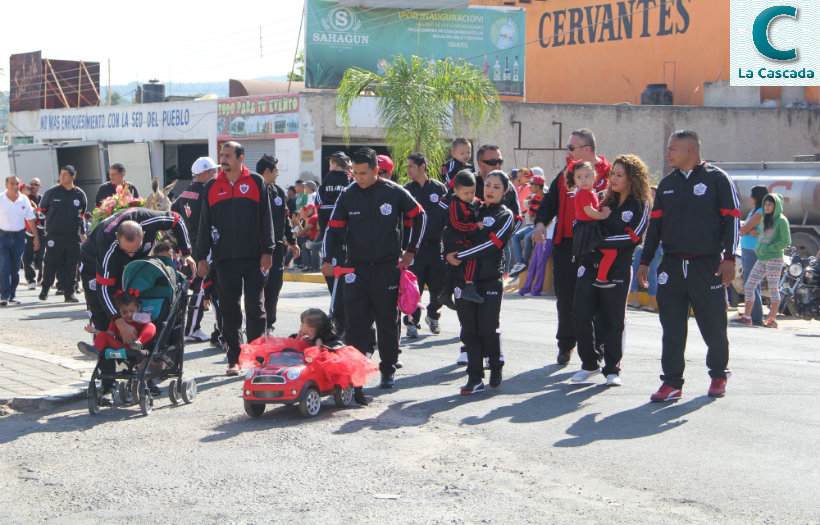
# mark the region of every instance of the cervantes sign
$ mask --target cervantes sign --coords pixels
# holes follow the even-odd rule
[[[642,93],[648,84],[665,84],[674,93],[674,104],[691,105],[703,104],[703,83],[729,79],[729,0],[563,0],[559,2],[515,2],[526,7],[527,34],[533,35],[527,46],[527,102],[588,103],[640,103]],[[471,0],[472,5],[499,5],[507,2],[500,0]]]
[[[334,88],[338,86],[346,70],[352,66],[382,74],[394,57],[401,54],[408,58],[413,54],[432,61],[447,58],[461,58],[481,69],[494,83],[500,94],[523,97],[526,65],[524,56],[525,34],[525,17],[522,9],[497,8],[493,9],[477,8],[462,10],[434,9],[385,9],[348,7],[329,0],[308,0],[305,74],[307,88]]]
[[[218,124],[217,139],[221,141],[236,139],[259,139],[292,138],[298,137],[299,123],[299,94],[288,94],[253,97],[241,97],[222,99],[218,100],[217,120]]]

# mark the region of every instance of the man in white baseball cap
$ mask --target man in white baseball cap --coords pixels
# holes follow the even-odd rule
[[[200,196],[204,190],[205,184],[217,174],[218,166],[210,157],[200,157],[193,164],[191,169],[193,176],[192,184],[173,202],[172,210],[178,213],[183,219],[188,230],[192,246],[196,247],[201,205]],[[190,288],[194,296],[189,302],[189,309],[186,327],[186,342],[201,342],[210,340],[210,336],[201,329],[201,322],[205,307],[204,294],[202,288],[203,278],[196,276]]]

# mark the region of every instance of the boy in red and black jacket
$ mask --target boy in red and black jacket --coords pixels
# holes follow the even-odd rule
[[[459,137],[454,139],[451,145],[451,157],[441,166],[440,171],[442,179],[448,189],[452,191],[454,184],[454,178],[457,173],[465,169],[474,172],[474,168],[470,161],[472,158],[472,148],[470,143],[465,137]]]

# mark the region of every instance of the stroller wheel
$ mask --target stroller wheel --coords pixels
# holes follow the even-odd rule
[[[319,412],[321,407],[321,398],[319,392],[314,388],[310,388],[299,404],[299,409],[303,416],[308,417],[316,416]]]
[[[148,416],[151,412],[153,408],[153,399],[149,392],[146,394],[139,397],[139,403],[141,411],[143,415]]]
[[[181,399],[180,400],[179,384],[180,382],[176,379],[174,379],[169,382],[168,393],[169,399],[172,404],[176,405],[180,403]]]
[[[196,381],[193,379],[181,381],[180,386],[181,393],[182,399],[186,404],[191,404],[197,396],[198,390]]]
[[[337,407],[342,408],[347,407],[351,404],[353,397],[353,388],[352,384],[348,384],[344,389],[337,385],[336,390],[334,394],[334,400]]]
[[[89,383],[87,390],[88,406],[89,413],[92,415],[95,415],[99,414],[100,410],[99,400],[100,396],[100,388],[97,384],[97,380],[92,379]]]
[[[132,390],[132,384],[133,380],[126,381],[120,381],[118,386],[118,390],[120,401],[123,405],[129,405],[134,403],[134,398]]]

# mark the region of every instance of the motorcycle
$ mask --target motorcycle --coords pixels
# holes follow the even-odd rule
[[[791,260],[786,262],[786,270],[781,278],[780,285],[781,302],[780,313],[789,313],[795,317],[806,320],[820,320],[820,262],[814,256],[804,257],[799,254],[796,248],[790,246],[786,251],[786,255]]]

